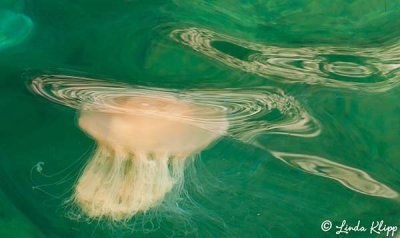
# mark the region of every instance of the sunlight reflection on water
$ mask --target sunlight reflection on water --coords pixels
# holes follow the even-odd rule
[[[206,89],[190,90],[170,90],[158,88],[138,87],[120,83],[115,83],[89,78],[61,75],[43,75],[33,79],[31,87],[34,92],[54,102],[78,109],[83,105],[92,109],[128,113],[140,113],[141,108],[132,108],[129,112],[122,111],[118,104],[118,98],[124,97],[147,96],[155,95],[166,98],[174,97],[200,105],[207,106],[210,110],[193,112],[197,117],[183,119],[195,125],[210,129],[214,123],[224,119],[214,115],[221,115],[217,112],[224,112],[228,116],[229,124],[228,135],[245,143],[252,144],[269,151],[268,145],[260,144],[255,137],[265,134],[281,134],[302,137],[315,137],[319,135],[321,130],[319,122],[315,119],[292,97],[287,95],[281,90],[271,87],[261,87],[249,89],[238,88],[211,90]],[[394,198],[398,196],[397,192],[370,177],[366,172],[312,155],[293,154],[282,152],[270,152],[277,158],[291,166],[313,174],[339,181],[343,185],[357,192],[369,195],[390,198]],[[201,119],[205,113],[209,116],[208,122]]]
[[[387,186],[375,180],[367,173],[361,170],[335,162],[317,156],[311,155],[299,154],[282,152],[272,151],[271,152],[274,156],[289,165],[293,167],[312,174],[336,180],[348,188],[354,191],[368,195],[389,198],[398,198],[398,193]]]
[[[329,47],[331,46],[287,48],[254,43],[205,29],[190,27],[192,28],[175,29],[170,33],[170,37],[180,43],[188,46],[200,53],[219,61],[228,66],[261,76],[268,79],[284,83],[304,83],[329,87],[374,92],[384,92],[397,86],[400,81],[400,44],[398,43],[375,48]],[[230,52],[241,52],[241,55],[235,55]]]

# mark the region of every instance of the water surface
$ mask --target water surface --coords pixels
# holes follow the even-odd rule
[[[63,202],[71,195],[71,190],[94,147],[94,142],[77,127],[75,109],[37,95],[32,88],[32,80],[41,75],[61,75],[93,78],[111,83],[142,87],[159,88],[227,107],[231,113],[231,127],[229,133],[202,153],[187,181],[188,190],[197,205],[184,207],[192,219],[187,223],[167,215],[157,222],[157,229],[145,234],[146,229],[138,229],[134,235],[138,237],[334,237],[334,229],[328,232],[321,231],[321,222],[331,220],[335,226],[345,220],[354,225],[360,220],[367,227],[375,220],[384,220],[385,224],[400,226],[399,190],[400,88],[400,5],[394,1],[362,0],[348,2],[316,1],[240,1],[219,0],[211,1],[89,1],[7,0],[0,3],[0,121],[0,237],[132,237],[131,231],[102,222],[86,222],[71,218]],[[350,233],[351,237],[384,237],[376,234]],[[73,77],[60,80],[64,84],[72,83]]]

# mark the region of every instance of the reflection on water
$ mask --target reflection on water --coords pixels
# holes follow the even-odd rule
[[[332,47],[327,46],[311,47],[287,48],[254,43],[205,29],[192,27],[173,30],[169,35],[174,40],[190,47],[196,51],[219,61],[229,66],[273,80],[285,83],[299,83],[316,84],[328,87],[341,88],[374,92],[384,92],[397,86],[400,81],[400,44],[397,42],[379,47],[372,48]]]
[[[7,48],[11,46],[15,45],[21,42],[27,38],[31,33],[33,29],[33,23],[30,18],[22,14],[10,11],[0,11],[0,49]]]
[[[110,113],[137,114],[146,113],[167,118],[178,118],[186,123],[211,131],[218,131],[218,127],[214,126],[228,120],[229,126],[227,135],[248,144],[270,151],[269,144],[260,144],[256,137],[266,134],[278,134],[306,138],[320,136],[321,128],[320,123],[305,110],[296,100],[279,89],[271,87],[257,87],[249,89],[242,88],[208,89],[176,90],[135,86],[121,83],[116,83],[90,78],[54,74],[56,75],[41,75],[32,80],[30,87],[33,92],[59,104],[82,110],[94,110]],[[368,195],[386,198],[398,198],[398,193],[382,183],[377,181],[364,171],[322,158],[318,156],[271,151],[272,155],[289,165],[305,172],[336,180],[346,187],[356,192]],[[134,107],[121,107],[121,99],[151,97],[156,94],[158,100],[170,100],[175,97],[181,101],[197,105],[189,114],[168,109],[168,105],[164,105],[162,110],[149,108],[147,102],[141,104]],[[341,72],[346,72],[346,67],[350,67],[352,63],[335,66],[341,68]]]
[[[376,0],[368,1],[356,0],[341,4],[327,1],[323,6],[316,1],[226,1],[79,1],[7,0],[0,3],[8,11],[0,11],[1,86],[1,104],[0,170],[0,237],[68,237],[147,237],[152,230],[152,237],[300,237],[324,237],[332,235],[320,231],[321,220],[329,219],[399,219],[399,151],[396,146],[399,136],[399,116],[400,46],[398,42],[399,4]],[[114,196],[122,191],[131,199],[132,184],[142,184],[141,196],[150,190],[164,194],[168,189],[153,187],[154,177],[161,176],[160,167],[177,171],[164,186],[181,185],[181,163],[171,167],[153,162],[154,158],[168,158],[150,153],[138,157],[151,173],[145,183],[138,182],[132,172],[134,163],[116,163],[118,159],[134,158],[132,151],[124,151],[117,156],[94,150],[99,143],[79,129],[98,129],[103,121],[121,121],[125,123],[104,123],[114,130],[132,129],[138,121],[122,118],[126,113],[179,121],[222,137],[206,149],[191,163],[186,163],[182,193],[175,201],[172,194],[163,205],[153,207],[145,214],[135,214],[126,227],[109,227],[109,220],[85,219],[106,214],[95,207],[85,208],[90,214],[86,217],[62,202],[72,197],[86,161],[95,155],[92,173],[80,181],[91,189],[81,189],[83,203],[97,199],[99,205],[105,196],[113,198],[113,205],[125,201]],[[29,80],[29,89],[39,96],[28,93],[24,83],[26,69],[47,73]],[[87,125],[81,127],[77,122],[85,109],[97,111],[103,120],[88,115]],[[147,138],[137,142],[150,143],[163,138],[173,143],[169,136],[141,136]],[[119,145],[139,138],[133,132],[124,137],[116,137]],[[143,119],[137,127],[148,130],[153,128]],[[113,184],[95,181],[101,173]],[[187,146],[195,133],[191,132],[183,143],[175,144]],[[130,210],[116,218],[125,220],[134,213]],[[88,74],[109,76],[111,80],[100,80]],[[137,228],[134,235],[129,228],[131,224]],[[66,69],[57,71],[44,71],[49,68]],[[115,173],[132,179],[127,182]],[[25,229],[18,234],[12,227]],[[175,108],[187,108],[183,114]],[[152,122],[155,128],[163,123]],[[113,186],[124,180],[123,186]],[[143,198],[135,196],[136,202]],[[175,132],[177,127],[168,130]]]
[[[61,104],[78,109],[83,105],[98,110],[112,110],[118,112],[127,112],[119,107],[116,99],[123,97],[129,97],[155,95],[166,98],[173,97],[199,105],[206,106],[212,110],[192,112],[193,114],[206,116],[205,114],[214,115],[207,122],[199,118],[182,118],[198,126],[208,128],[220,120],[224,121],[226,117],[219,117],[222,113],[228,115],[230,135],[240,140],[249,142],[255,136],[261,133],[285,134],[303,137],[312,137],[320,134],[320,127],[318,121],[308,114],[294,98],[285,94],[282,90],[270,87],[261,87],[248,89],[244,88],[181,90],[171,90],[158,88],[136,87],[125,84],[108,82],[89,78],[61,75],[42,75],[32,81],[32,91],[48,99]]]
[[[313,155],[298,154],[282,152],[272,151],[271,152],[274,156],[289,165],[309,173],[328,178],[336,180],[348,188],[360,193],[375,196],[387,198],[398,198],[398,193],[387,186],[375,180],[367,173],[361,170],[335,162]]]
[[[300,141],[320,137],[322,130],[322,123],[295,98],[281,89],[270,86],[250,86],[215,88],[196,88],[182,90],[137,86],[85,77],[60,74],[45,74],[35,77],[29,86],[33,92],[56,103],[83,111],[95,111],[116,114],[143,114],[170,119],[175,119],[205,130],[228,136],[246,144],[254,146],[270,152],[273,156],[289,165],[302,171],[335,180],[344,186],[358,193],[372,196],[393,199],[399,195],[395,190],[371,177],[367,172],[313,155],[271,151],[270,144],[258,140],[259,136],[276,134],[296,138]],[[175,30],[169,34],[174,40],[191,47],[196,51],[213,58],[229,66],[273,80],[285,83],[304,83],[329,87],[375,92],[383,92],[396,87],[399,81],[399,66],[396,62],[400,56],[400,45],[387,45],[381,48],[356,48],[322,47],[282,48],[252,43],[204,29],[189,28]],[[167,105],[161,109],[148,102],[155,101],[163,102],[177,100],[196,107],[190,107],[189,112],[182,113],[172,109]],[[94,156],[97,160],[96,169],[101,166],[112,167],[109,163],[100,163],[101,159],[114,157],[101,151]],[[147,98],[141,103],[136,103],[134,108],[121,106],[128,98]],[[126,181],[120,176],[115,176],[110,172],[106,172],[110,180],[124,181],[124,192],[129,190],[131,183]],[[149,212],[140,225],[152,223],[154,216],[160,209],[154,209],[154,213]],[[125,171],[134,167],[125,164],[118,167],[117,171]],[[128,220],[133,213],[126,213],[118,218]],[[85,180],[91,188],[94,183],[91,176]],[[95,192],[86,194],[86,201],[95,196]],[[147,168],[153,168],[153,175],[158,175],[151,161]],[[176,211],[181,208],[174,201],[171,207]],[[219,126],[227,121],[227,132]],[[155,159],[156,155],[138,157]],[[184,191],[187,200],[191,200],[188,192]],[[106,197],[108,189],[100,189]],[[92,212],[94,218],[103,216]],[[179,166],[181,173],[184,167],[182,162]],[[172,181],[165,193],[173,185]],[[164,162],[161,167],[168,168]],[[119,156],[124,159],[130,156]],[[179,187],[184,183],[178,182]]]

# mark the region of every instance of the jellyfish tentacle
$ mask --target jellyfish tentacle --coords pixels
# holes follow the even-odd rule
[[[170,158],[167,153],[149,154],[149,153],[125,154],[121,154],[121,152],[110,152],[107,148],[99,147],[96,151],[93,159],[89,162],[77,184],[74,200],[80,207],[83,211],[91,217],[107,217],[117,221],[124,219],[128,219],[140,212],[144,212],[162,202],[167,193],[176,185],[179,190],[182,186],[184,167],[184,159],[179,157]]]

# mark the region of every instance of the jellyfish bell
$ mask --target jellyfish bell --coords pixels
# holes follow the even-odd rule
[[[81,129],[97,142],[96,152],[79,179],[76,186],[73,200],[85,214],[93,218],[106,218],[116,221],[128,219],[141,212],[145,212],[161,203],[166,195],[175,186],[180,187],[183,181],[185,162],[190,156],[204,149],[211,143],[224,134],[227,129],[228,124],[223,111],[215,110],[207,106],[197,104],[172,97],[145,96],[117,97],[109,107],[93,108],[85,105],[81,108],[78,123]]]
[[[214,128],[200,121],[200,119],[207,120],[207,118],[201,118],[202,112],[206,112],[207,107],[177,100],[172,98],[152,97],[141,96],[139,97],[123,98],[117,99],[117,105],[111,111],[103,110],[81,110],[79,121],[79,126],[101,144],[116,151],[124,153],[133,151],[137,153],[153,153],[158,154],[167,153],[170,155],[182,155],[186,156],[204,148],[212,141],[224,133],[227,126],[226,120],[219,121],[211,123]]]

